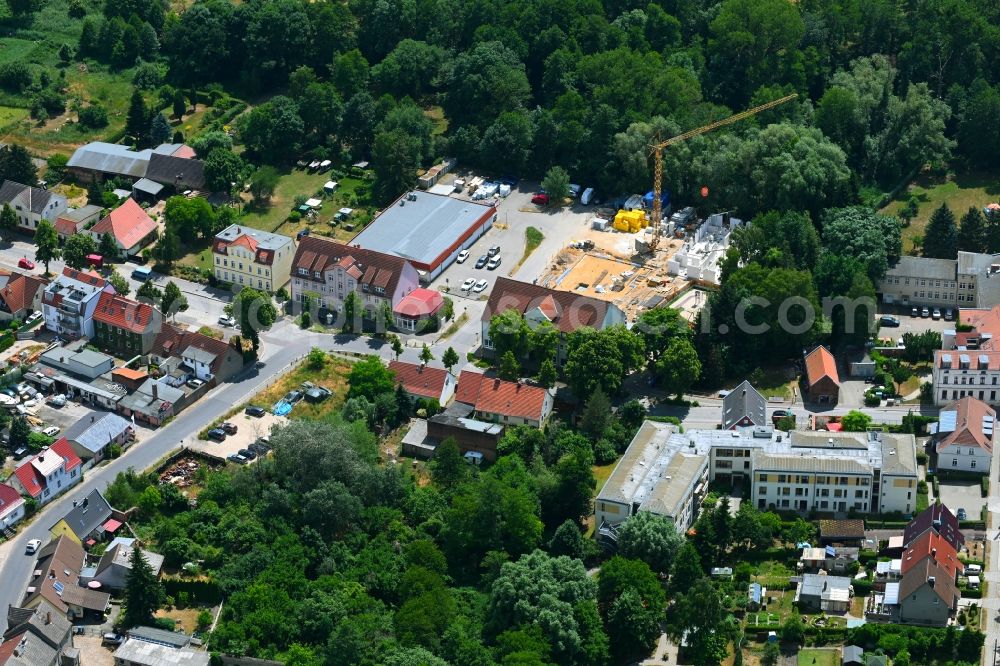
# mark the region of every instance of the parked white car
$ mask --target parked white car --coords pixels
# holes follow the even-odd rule
[[[461,288],[462,291],[468,291],[473,288],[476,283],[475,278],[468,278],[462,283]]]
[[[481,280],[476,281],[474,285],[472,290],[477,293],[483,292],[488,286],[488,282],[484,279],[479,279]]]
[[[233,327],[237,324],[233,317],[226,315],[224,315],[219,318],[219,322],[222,326]]]
[[[34,554],[39,549],[42,544],[41,539],[32,539],[27,542],[26,547],[26,554]]]
[[[458,255],[456,259],[457,263],[464,263],[468,259],[469,255],[469,250],[462,250]]]
[[[42,434],[43,434],[49,437],[54,437],[60,432],[60,428],[56,426],[49,426],[42,430]]]

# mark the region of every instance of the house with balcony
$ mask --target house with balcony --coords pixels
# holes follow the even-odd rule
[[[0,187],[0,208],[8,204],[16,214],[19,229],[26,232],[34,233],[41,221],[45,220],[54,224],[59,215],[67,209],[67,199],[51,191],[7,180]]]
[[[353,292],[357,295],[360,315],[365,319],[372,320],[387,306],[393,313],[404,298],[419,287],[419,274],[410,262],[394,255],[305,235],[300,241],[293,260],[291,286],[292,301],[304,308],[313,304],[321,310],[337,315],[342,312],[346,295]]]
[[[150,304],[138,302],[119,295],[112,289],[101,292],[93,316],[93,330],[92,342],[102,349],[125,358],[150,353],[163,322],[163,315]]]
[[[43,289],[42,298],[42,310],[46,327],[55,334],[67,339],[90,338],[94,337],[93,318],[102,291],[106,288],[112,289],[101,276],[94,272],[77,270],[65,266],[61,275]]]
[[[289,237],[263,231],[242,225],[234,224],[219,232],[213,240],[214,273],[217,280],[237,286],[247,286],[269,293],[273,293],[288,283],[295,250],[293,241]]]
[[[60,438],[49,447],[45,447],[37,454],[27,459],[16,468],[10,479],[11,484],[23,494],[36,500],[40,506],[46,504],[82,481],[82,462],[65,438]]]

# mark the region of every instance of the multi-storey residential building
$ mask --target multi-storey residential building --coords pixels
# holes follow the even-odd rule
[[[95,273],[87,271],[78,271],[65,266],[61,275],[44,289],[42,297],[42,310],[46,326],[50,330],[65,338],[93,337],[93,316],[100,294],[106,288],[106,281]]]
[[[137,302],[119,295],[112,290],[101,292],[93,317],[94,334],[92,341],[102,349],[122,357],[129,357],[149,353],[162,326],[163,316],[150,304]]]
[[[842,433],[806,431],[780,432],[768,427],[738,428],[734,430],[687,430],[682,433],[675,426],[654,422],[645,422],[595,501],[598,526],[616,524],[646,506],[647,497],[666,493],[675,507],[684,507],[687,500],[700,494],[701,473],[691,474],[691,460],[682,465],[677,456],[705,458],[705,478],[709,480],[748,484],[749,498],[757,508],[833,514],[898,512],[910,515],[916,506],[917,463],[914,436],[878,432]],[[684,529],[694,520],[697,500],[691,513],[677,508],[658,512],[671,517]]]
[[[246,286],[272,293],[288,283],[295,249],[291,238],[239,225],[231,225],[216,235],[213,243],[214,273],[218,280],[238,286]]]
[[[614,539],[615,527],[640,511],[647,511],[669,517],[680,531],[684,531],[694,523],[698,508],[707,490],[710,475],[709,456],[681,445],[665,446],[665,439],[669,440],[676,432],[653,421],[646,421],[642,425],[595,500],[596,524],[604,537]]]
[[[997,341],[1000,334],[1000,305],[989,308],[977,308],[961,309],[959,315],[960,321],[972,330],[959,331],[952,329],[942,331],[942,349],[935,352],[932,373],[934,403],[941,406],[965,397],[973,397],[993,405],[1000,403],[1000,345]],[[1000,274],[994,281],[1000,287]],[[995,303],[1000,301],[999,295]]]
[[[65,438],[61,438],[21,464],[10,478],[11,483],[24,494],[35,499],[41,506],[62,494],[82,480],[82,462]]]
[[[884,303],[906,306],[955,307],[988,307],[999,302],[996,298],[1000,280],[992,280],[1000,270],[1000,255],[981,254],[961,251],[955,259],[946,259],[906,256],[900,257],[876,287]]]
[[[14,210],[17,216],[18,226],[23,231],[34,233],[41,221],[45,220],[54,224],[59,215],[67,209],[67,201],[65,197],[50,191],[7,180],[0,187],[0,209],[4,205],[10,205]]]
[[[322,309],[335,314],[341,313],[347,293],[357,293],[361,312],[366,319],[374,319],[386,306],[393,311],[404,297],[419,287],[419,276],[416,269],[407,261],[397,256],[305,235],[299,242],[293,262],[291,285],[291,294],[294,302],[301,304],[315,303]]]
[[[498,277],[481,318],[481,331],[484,355],[491,355],[494,347],[489,333],[491,318],[512,309],[523,316],[529,327],[534,328],[546,322],[558,330],[562,337],[582,327],[588,327],[598,330],[618,324],[624,324],[626,320],[624,312],[614,304],[603,300],[502,277]],[[565,360],[566,348],[562,340],[559,346],[556,360],[560,363]]]

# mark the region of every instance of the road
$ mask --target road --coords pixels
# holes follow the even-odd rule
[[[226,291],[178,278],[173,278],[153,273],[153,282],[162,289],[169,280],[175,282],[188,299],[189,309],[176,315],[176,322],[198,326],[215,323],[223,313],[223,308],[231,299],[231,293]],[[20,237],[0,249],[0,268],[25,272],[17,266],[17,261],[24,257],[35,261],[35,244],[25,237]],[[122,264],[115,264],[117,269],[129,283],[132,290],[130,294],[133,298],[142,283],[131,278],[131,273],[139,264],[127,262]],[[49,271],[57,275],[61,273],[65,265],[64,261],[59,260],[50,262]],[[36,261],[37,267],[31,274],[41,275],[45,267]]]
[[[145,470],[180,446],[184,440],[195,437],[203,427],[236,405],[241,404],[285,372],[314,346],[327,350],[374,354],[387,359],[393,356],[391,347],[382,340],[352,336],[335,335],[302,331],[289,320],[282,320],[261,336],[262,344],[261,353],[262,367],[248,369],[233,382],[217,387],[201,400],[183,412],[174,420],[128,450],[122,457],[88,472],[80,485],[44,507],[36,518],[13,540],[0,545],[0,609],[19,602],[34,566],[35,558],[23,554],[27,541],[36,538],[47,541],[49,527],[70,509],[74,500],[79,500],[94,489],[103,489],[121,472],[131,468]],[[458,344],[459,340],[472,338],[467,332],[432,347],[438,359],[449,344],[454,345],[463,358],[469,347]],[[410,346],[405,349],[401,359],[419,363],[419,347]],[[472,323],[478,331],[478,314]]]
[[[991,462],[990,479],[990,494],[987,500],[987,509],[988,513],[986,523],[987,543],[986,569],[984,573],[985,595],[980,602],[983,613],[983,626],[985,637],[982,659],[983,666],[995,666],[1000,658],[998,651],[1000,644],[1000,623],[997,619],[1000,615],[1000,528],[1000,475],[1000,457],[994,455]]]

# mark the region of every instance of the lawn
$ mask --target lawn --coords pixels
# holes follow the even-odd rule
[[[833,649],[806,648],[799,651],[797,657],[798,666],[837,666],[840,662],[840,657],[839,650]]]
[[[36,13],[25,19],[14,19],[6,14],[6,5],[2,6],[0,21],[0,63],[15,62],[27,63],[38,77],[43,71],[54,79],[65,72],[68,105],[75,98],[85,101],[99,101],[108,108],[110,125],[99,129],[89,129],[67,122],[76,118],[69,112],[39,125],[28,117],[29,100],[25,95],[2,92],[0,96],[0,116],[0,128],[10,134],[8,138],[23,144],[31,150],[43,156],[59,153],[69,154],[81,143],[111,136],[123,127],[132,87],[132,68],[115,72],[92,61],[85,63],[75,62],[61,68],[57,50],[64,44],[77,45],[84,21],[68,17],[68,0],[48,0]],[[89,11],[100,14],[97,3],[89,3]]]
[[[257,395],[251,402],[269,409],[291,390],[301,389],[302,383],[308,381],[331,390],[334,394],[322,403],[309,403],[304,400],[297,403],[289,415],[289,419],[321,419],[339,410],[343,404],[349,387],[347,379],[352,363],[341,358],[330,356],[321,370],[313,370],[305,361],[284,375],[274,384]]]
[[[788,378],[787,366],[782,365],[777,367],[762,368],[754,373],[758,376],[753,376],[749,379],[756,389],[766,398],[774,397],[788,399],[792,397],[792,385],[793,381]],[[723,384],[724,389],[734,387],[743,381],[745,377],[727,379]]]
[[[528,226],[525,231],[525,248],[523,254],[518,263],[517,266],[521,266],[540,244],[544,239],[544,235],[536,227]]]
[[[916,196],[920,202],[917,215],[912,221],[910,225],[902,230],[904,254],[913,250],[913,238],[923,235],[925,226],[934,210],[944,203],[948,205],[958,221],[970,207],[982,208],[1000,198],[1000,185],[995,174],[979,171],[969,171],[945,176],[921,175],[881,211],[890,214],[897,214],[911,196]]]

